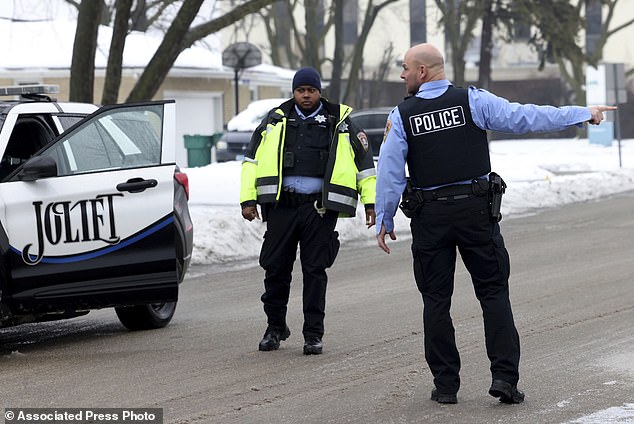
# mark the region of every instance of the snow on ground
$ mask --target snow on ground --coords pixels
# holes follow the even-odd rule
[[[503,217],[507,219],[574,202],[587,201],[634,189],[634,140],[624,140],[621,144],[622,167],[619,167],[619,149],[616,141],[610,146],[589,143],[587,139],[535,139],[531,140],[494,141],[490,143],[492,169],[503,177],[508,186],[502,205]],[[194,223],[194,248],[192,264],[217,264],[248,260],[257,258],[266,224],[259,221],[248,222],[242,219],[239,204],[240,176],[240,162],[214,163],[204,167],[186,169],[190,182],[190,209]],[[353,241],[375,243],[375,228],[368,230],[364,224],[364,215],[360,206],[356,218],[340,219],[337,227],[342,243]],[[400,240],[409,237],[409,220],[399,211],[395,219],[395,233]]]

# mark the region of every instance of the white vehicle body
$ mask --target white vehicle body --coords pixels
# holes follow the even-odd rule
[[[187,205],[186,190],[177,176],[182,176],[175,163],[174,101],[165,101],[97,107],[93,105],[47,101],[34,101],[14,104],[0,102],[0,250],[0,327],[25,322],[75,316],[94,308],[114,307],[125,326],[133,329],[152,328],[166,325],[171,318],[178,295],[178,286],[189,263],[193,233]]]

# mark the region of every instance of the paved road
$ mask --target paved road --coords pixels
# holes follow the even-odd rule
[[[393,253],[385,256],[374,244],[344,248],[330,274],[324,355],[307,357],[302,355],[300,284],[293,287],[288,321],[293,333],[277,352],[259,353],[256,347],[265,327],[260,302],[262,272],[259,268],[227,269],[193,267],[184,285],[176,317],[167,329],[130,334],[120,326],[112,310],[98,311],[74,320],[0,330],[0,407],[164,407],[165,423],[567,423],[597,411],[634,403],[634,264],[634,195],[626,195],[602,201],[572,205],[530,217],[506,220],[502,225],[512,261],[511,296],[523,347],[520,385],[528,397],[523,405],[502,405],[487,394],[490,379],[483,341],[481,314],[464,267],[457,268],[453,313],[463,365],[458,405],[440,405],[428,399],[433,384],[422,355],[421,300],[413,282],[408,241],[392,243]]]

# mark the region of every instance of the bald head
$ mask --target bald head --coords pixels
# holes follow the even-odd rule
[[[413,60],[419,64],[424,65],[428,68],[430,74],[443,74],[441,78],[444,78],[444,62],[443,57],[439,50],[431,44],[425,43],[416,45],[409,49],[408,54],[411,54]]]
[[[431,81],[445,79],[444,64],[443,56],[437,48],[430,44],[426,43],[422,43],[412,47],[406,52],[403,63],[403,71],[400,77],[405,80],[407,88],[409,94],[415,94],[422,83]]]

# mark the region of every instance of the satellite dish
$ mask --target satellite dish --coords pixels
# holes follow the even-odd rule
[[[260,50],[253,44],[246,42],[239,42],[231,45],[224,50],[222,54],[222,62],[224,66],[230,67],[236,69],[242,69],[256,66],[262,63],[262,56]]]

